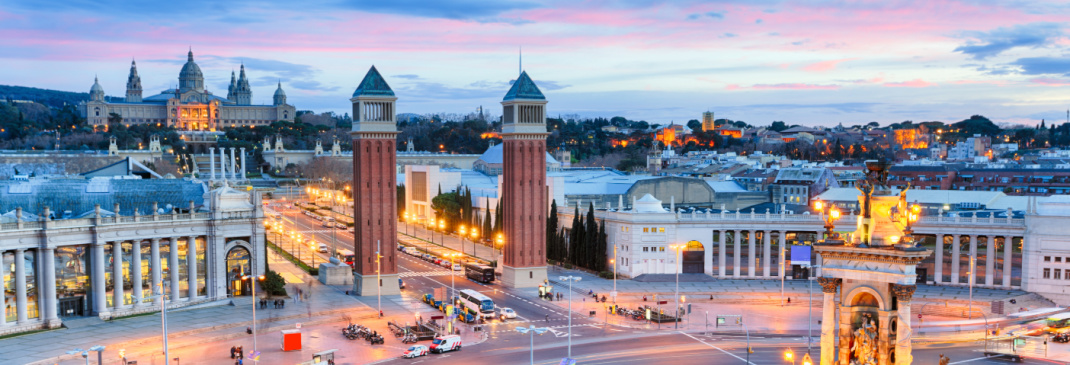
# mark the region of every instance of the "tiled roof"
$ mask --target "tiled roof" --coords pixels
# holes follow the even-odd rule
[[[359,85],[353,94],[353,97],[362,96],[395,96],[395,94],[374,66],[372,66]]]
[[[541,92],[537,86],[526,73],[524,70],[513,84],[503,99],[503,101],[508,101],[518,99],[526,99],[545,100],[545,96]]]

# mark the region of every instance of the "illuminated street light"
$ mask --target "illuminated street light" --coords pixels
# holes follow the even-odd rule
[[[786,361],[790,361],[793,365],[795,364],[795,360],[793,350],[789,349],[785,351],[784,356],[784,357]]]
[[[515,329],[522,334],[530,334],[530,341],[531,345],[530,350],[530,364],[534,365],[533,348],[533,339],[535,334],[541,335],[550,329],[548,328],[537,328],[533,325],[527,328],[521,326]]]
[[[257,352],[256,325],[256,308],[257,302],[256,291],[257,280],[262,281],[266,279],[264,275],[255,276],[256,280],[250,280],[252,293],[253,320],[252,323],[253,347],[253,353],[256,357],[254,359],[255,363],[259,361],[259,356],[254,354],[258,353]],[[254,276],[246,275],[242,277],[243,280],[252,278]]]

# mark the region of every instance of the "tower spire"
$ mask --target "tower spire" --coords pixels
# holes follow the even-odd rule
[[[518,51],[518,75],[523,72],[522,63],[522,46],[519,46]]]

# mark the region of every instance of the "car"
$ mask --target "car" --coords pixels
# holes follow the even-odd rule
[[[324,243],[319,243],[317,246],[317,251],[321,253],[325,253],[329,251],[329,247]]]
[[[408,348],[402,355],[403,358],[413,358],[428,355],[430,352],[427,346],[423,345],[413,345]]]
[[[429,349],[431,353],[440,353],[457,350],[457,351],[461,350],[462,342],[459,335],[448,335],[434,338]]]
[[[1054,336],[1053,336],[1052,340],[1057,343],[1065,343],[1070,342],[1070,333],[1061,333]]]
[[[496,307],[495,312],[496,316],[502,320],[509,319],[515,319],[517,316],[516,312],[512,309],[507,307]]]
[[[462,265],[460,264],[453,264],[452,269],[454,271],[461,271],[464,269]]]

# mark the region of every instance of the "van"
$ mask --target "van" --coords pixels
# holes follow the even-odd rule
[[[317,251],[321,253],[325,253],[329,251],[329,246],[324,243],[319,243],[317,249]]]
[[[440,353],[457,350],[458,352],[462,347],[461,338],[457,335],[448,335],[446,336],[441,336],[434,338],[432,345],[430,347],[430,351],[433,353]]]

